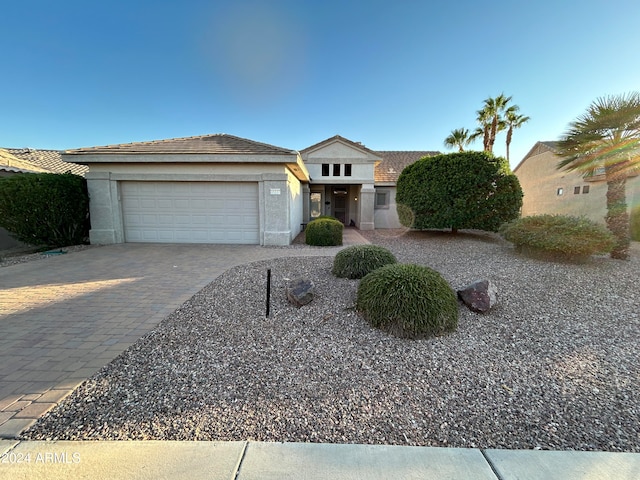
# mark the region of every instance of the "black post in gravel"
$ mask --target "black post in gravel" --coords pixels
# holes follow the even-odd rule
[[[270,299],[271,279],[271,269],[267,269],[267,279],[266,306],[266,315],[264,316],[268,317],[270,313]]]

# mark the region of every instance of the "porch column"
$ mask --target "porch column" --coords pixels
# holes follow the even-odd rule
[[[374,210],[375,190],[373,184],[362,184],[360,189],[359,200],[360,215],[359,216],[359,228],[362,230],[374,230],[375,226],[374,219]]]
[[[119,221],[120,217],[117,189],[117,182],[111,180],[110,172],[89,172],[86,176],[88,192],[90,199],[90,214],[91,228],[89,233],[91,244],[111,244],[124,242],[123,234],[121,225]]]
[[[302,221],[305,223],[310,220],[310,189],[309,184],[303,184],[302,187],[303,213]]]

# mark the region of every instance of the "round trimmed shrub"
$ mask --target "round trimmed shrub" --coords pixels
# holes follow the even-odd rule
[[[603,254],[608,253],[615,247],[615,237],[607,228],[584,217],[577,217],[549,214],[524,217],[502,225],[499,232],[504,239],[514,244],[518,250],[527,253],[545,253],[565,257],[587,257],[594,254]]]
[[[344,226],[340,221],[330,218],[321,218],[309,222],[305,231],[305,240],[306,244],[314,246],[337,246],[342,245],[342,238]]]
[[[353,279],[359,279],[371,272],[386,265],[396,263],[397,261],[394,255],[388,250],[382,247],[375,245],[365,244],[367,245],[356,245],[348,247],[338,253],[334,259],[332,273],[337,277]]]
[[[357,293],[356,307],[372,326],[379,328],[401,338],[422,338],[456,330],[458,323],[458,304],[456,294],[444,278],[436,271],[427,267],[410,264],[400,264],[396,263],[382,267],[366,275],[360,282]]]

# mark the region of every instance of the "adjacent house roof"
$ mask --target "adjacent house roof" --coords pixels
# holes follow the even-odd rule
[[[531,149],[523,158],[518,164],[513,171],[515,173],[525,161],[529,158],[549,151],[554,152],[556,151],[558,142],[554,141],[537,141]]]
[[[64,162],[61,157],[61,152],[54,150],[47,150],[24,148],[18,149],[10,148],[0,149],[0,168],[7,171],[14,171],[38,173],[65,173],[69,172],[83,176],[89,169],[85,166]]]
[[[440,154],[440,152],[434,151],[379,151],[374,153],[381,157],[384,160],[375,166],[374,175],[374,179],[376,183],[396,183],[400,174],[405,167],[426,156],[432,156]]]
[[[207,135],[141,142],[82,148],[66,150],[64,155],[107,154],[120,154],[124,155],[137,154],[214,154],[237,155],[298,155],[295,151],[226,134],[212,134]]]

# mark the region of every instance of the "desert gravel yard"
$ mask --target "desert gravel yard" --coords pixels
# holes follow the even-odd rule
[[[490,278],[498,287],[498,305],[486,315],[473,313],[461,304],[459,330],[449,335],[417,341],[398,339],[371,328],[353,309],[358,280],[337,279],[331,275],[332,257],[285,258],[266,261],[234,268],[212,282],[146,336],[86,382],[22,436],[31,439],[129,439],[246,440],[386,444],[494,448],[536,448],[640,452],[640,363],[637,356],[640,337],[640,260],[636,243],[632,259],[626,262],[599,257],[583,264],[547,262],[520,256],[498,238],[487,234],[389,233],[360,232],[371,240],[392,250],[401,262],[423,264],[440,272],[456,290],[479,278]],[[301,276],[313,279],[318,295],[311,304],[299,309],[286,302],[284,291],[285,280]],[[272,268],[272,315],[265,319],[265,269]]]

